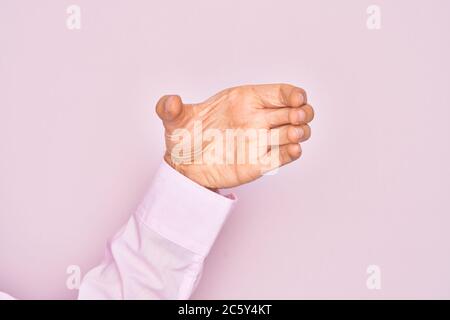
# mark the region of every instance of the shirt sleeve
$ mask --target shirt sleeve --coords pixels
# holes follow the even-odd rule
[[[0,300],[15,300],[15,298],[5,293],[1,292],[0,293]]]
[[[109,241],[103,262],[85,275],[79,290],[79,299],[185,299],[189,298],[200,278],[204,260],[208,254],[220,230],[236,201],[233,195],[225,196],[209,190],[190,180],[163,162],[158,170],[150,187],[142,203],[123,228]]]

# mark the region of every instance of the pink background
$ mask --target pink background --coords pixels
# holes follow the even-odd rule
[[[19,298],[75,298],[78,292],[66,289],[66,266],[76,264],[85,272],[100,262],[106,242],[139,204],[163,153],[162,127],[152,111],[159,95],[178,92],[186,102],[198,102],[226,87],[250,83],[290,82],[305,88],[316,111],[312,140],[304,145],[304,158],[276,174],[235,190],[241,201],[225,226],[207,262],[203,279],[193,298],[450,298],[450,142],[450,18],[449,0],[418,1],[311,1],[91,1],[34,1],[0,0],[0,289]],[[66,27],[66,7],[72,3],[82,7],[82,30],[69,31]],[[382,14],[382,30],[366,29],[366,7],[378,3]],[[373,263],[381,267],[382,290],[368,290],[366,268]]]

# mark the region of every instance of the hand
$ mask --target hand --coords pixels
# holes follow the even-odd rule
[[[307,123],[313,119],[314,113],[312,107],[308,105],[305,90],[286,84],[271,84],[267,85],[249,85],[230,88],[222,91],[205,101],[197,104],[184,104],[178,95],[165,95],[157,102],[156,111],[163,122],[165,128],[166,150],[164,160],[175,169],[190,179],[205,187],[213,189],[234,187],[257,179],[266,172],[291,162],[299,158],[301,154],[300,142],[306,141],[311,136],[311,130]]]

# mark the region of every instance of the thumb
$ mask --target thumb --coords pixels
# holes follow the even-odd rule
[[[176,95],[166,95],[161,97],[156,106],[156,112],[165,125],[167,123],[172,123],[180,119],[184,111],[184,107],[180,96]]]

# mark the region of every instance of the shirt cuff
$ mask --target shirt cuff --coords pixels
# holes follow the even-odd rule
[[[203,256],[207,255],[228,215],[236,201],[236,197],[232,194],[225,196],[207,189],[187,178],[163,161],[156,174],[150,188],[137,212],[138,219],[146,226],[171,241],[191,251]]]

